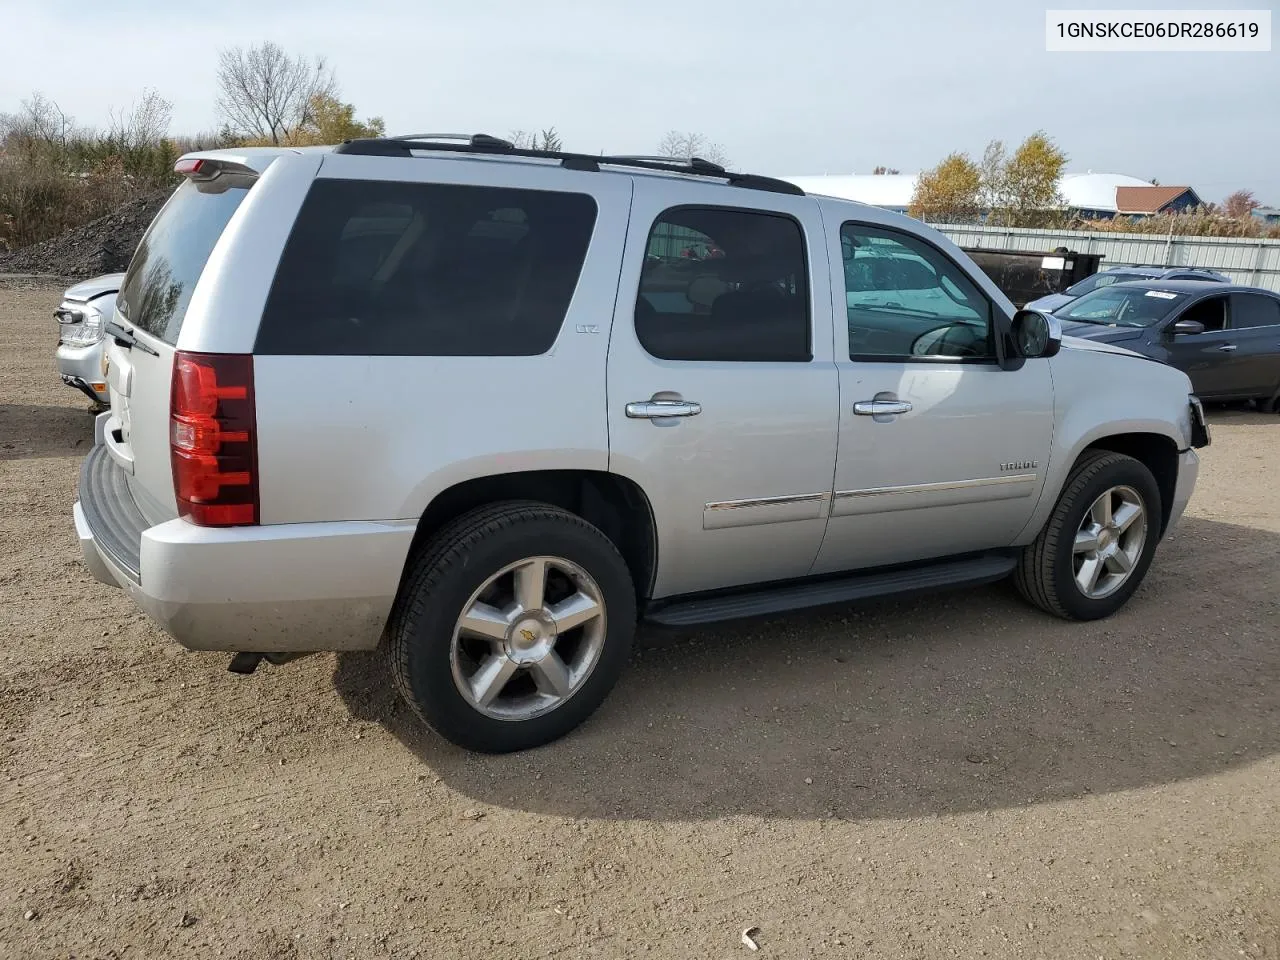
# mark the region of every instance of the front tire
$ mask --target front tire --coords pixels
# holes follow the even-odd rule
[[[1161,533],[1162,509],[1160,490],[1148,467],[1132,457],[1098,449],[1082,456],[1072,471],[1055,508],[1036,540],[1024,548],[1014,575],[1015,584],[1025,599],[1054,615],[1070,620],[1091,620],[1107,617],[1123,606],[1142,581],[1151,562]]]
[[[412,561],[390,621],[388,650],[398,689],[422,720],[448,740],[469,750],[498,753],[527,749],[558,739],[585,721],[605,699],[626,665],[635,628],[636,604],[630,572],[614,544],[600,530],[572,513],[541,503],[511,501],[478,509],[446,525]]]

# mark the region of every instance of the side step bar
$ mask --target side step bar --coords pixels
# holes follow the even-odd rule
[[[660,601],[646,609],[644,619],[649,622],[670,627],[692,626],[742,618],[766,616],[802,609],[905,594],[984,584],[999,580],[1011,573],[1016,564],[1016,555],[1002,552],[890,571],[855,573],[833,579],[770,585],[747,591]]]

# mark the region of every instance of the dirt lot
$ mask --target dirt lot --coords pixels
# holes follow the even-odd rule
[[[394,698],[374,656],[318,656],[243,678],[226,673],[224,656],[186,654],[80,565],[70,517],[79,461],[92,439],[87,403],[55,380],[52,363],[54,290],[0,291],[0,770],[0,955],[5,958],[746,957],[741,930],[758,925],[761,957],[1280,957],[1280,417],[1221,410],[1191,510],[1128,609],[1107,622],[1073,626],[1038,615],[1001,587],[650,640],[602,711],[576,735],[541,751],[500,758],[468,756],[419,731]]]

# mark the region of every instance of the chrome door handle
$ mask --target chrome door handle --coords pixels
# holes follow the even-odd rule
[[[1218,347],[1219,352],[1232,352],[1237,349],[1237,345],[1233,344],[1223,344]]]
[[[695,402],[657,399],[638,402],[627,403],[625,407],[625,413],[628,418],[639,419],[649,419],[671,417],[690,417],[700,414],[702,409],[700,404]]]
[[[891,400],[872,400],[856,402],[853,406],[854,415],[865,416],[880,416],[904,414],[912,411],[912,405],[909,401]]]

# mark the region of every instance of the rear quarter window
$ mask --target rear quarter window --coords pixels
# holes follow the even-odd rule
[[[536,355],[548,351],[559,333],[582,269],[596,217],[596,202],[586,194],[438,184],[322,179],[312,185],[285,248],[265,308],[254,351],[260,354],[307,355]]]

